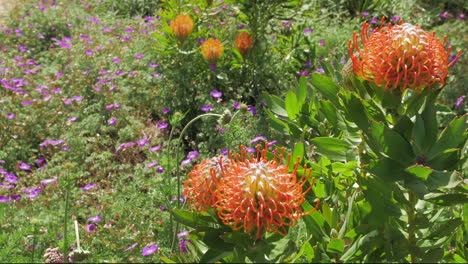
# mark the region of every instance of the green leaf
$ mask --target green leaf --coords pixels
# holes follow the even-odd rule
[[[323,137],[317,137],[310,140],[316,147],[316,152],[320,154],[325,156],[331,160],[344,161],[352,160],[355,156],[348,152],[356,148],[353,145],[343,140],[337,138]]]
[[[175,209],[170,211],[177,221],[183,224],[193,228],[198,229],[208,230],[213,228],[213,224],[218,222],[215,219],[206,213],[193,212],[191,211],[185,210]]]
[[[440,194],[438,193],[434,194],[430,193],[432,194],[428,194],[425,196],[425,200],[435,204],[447,206],[451,205],[468,203],[468,198],[466,194],[457,193],[455,194]]]
[[[312,74],[310,78],[311,83],[325,98],[329,100],[335,104],[335,106],[339,107],[339,102],[337,94],[338,93],[340,89],[338,85],[331,79],[325,75],[319,74]]]
[[[263,93],[265,100],[269,109],[276,114],[277,114],[285,117],[289,115],[285,109],[285,104],[283,100],[276,96],[267,94],[268,93]]]
[[[165,263],[178,263],[170,259],[163,256],[160,256],[160,259]]]
[[[459,176],[456,171],[451,172],[433,171],[429,176],[427,179],[426,184],[429,190],[433,190],[439,188],[453,188],[455,187],[462,182],[462,180]]]
[[[468,133],[466,133],[467,125],[467,119],[466,121],[468,115],[464,115],[464,116],[453,119],[445,129],[444,129],[436,143],[434,145],[430,150],[428,154],[429,160],[433,159],[437,155],[448,149],[454,148],[458,148],[462,143],[466,142],[467,136],[468,138]]]
[[[205,234],[203,238],[203,242],[211,249],[213,249],[217,251],[225,252],[229,252],[233,251],[235,245],[231,243],[229,243],[222,239],[222,235],[230,230],[229,228],[218,228],[220,229],[215,229],[205,232]]]
[[[422,114],[416,115],[416,119],[415,124],[413,127],[412,136],[412,140],[414,141],[419,153],[423,155],[427,153],[431,146],[436,142],[438,130],[438,123],[436,117],[435,106],[432,104],[428,104],[424,110]]]
[[[386,117],[383,112],[381,108],[374,102],[376,101],[369,99],[371,100],[363,100],[362,103],[365,108],[367,113],[369,114],[369,118],[372,120],[386,123],[387,122]]]
[[[298,85],[296,90],[295,93],[297,97],[298,102],[301,104],[305,102],[307,95],[307,81],[305,77],[306,76],[301,76],[299,80],[299,85]]]
[[[367,131],[369,127],[368,115],[365,108],[361,101],[359,95],[353,92],[346,91],[339,94],[342,99],[344,104],[345,109],[344,110],[348,117],[348,119],[355,123],[362,131]]]
[[[451,219],[435,227],[431,227],[431,233],[423,239],[439,239],[447,236],[451,236],[456,229],[461,225],[463,224],[463,220],[460,218],[454,218],[456,219]]]
[[[376,161],[373,161],[368,165],[366,167],[370,172],[377,176],[385,182],[395,182],[404,179],[405,171],[405,166],[404,166],[392,159],[384,157]]]
[[[334,239],[332,238],[328,244],[327,247],[327,252],[332,253],[339,253],[339,254],[343,253],[344,249],[344,245],[345,245],[344,241],[341,239]]]
[[[299,104],[295,93],[291,91],[288,91],[286,95],[285,102],[286,111],[289,118],[289,119],[294,120],[296,119],[297,114],[299,114],[301,107]]]
[[[338,123],[337,109],[335,107],[330,101],[324,100],[320,100],[319,102],[320,106],[320,110],[325,116],[328,121],[335,127],[337,127]]]
[[[223,258],[232,254],[232,252],[219,251],[211,249],[209,249],[202,257],[199,262],[202,263],[213,263],[217,262]]]
[[[314,249],[312,247],[309,242],[310,240],[309,238],[307,241],[303,243],[298,253],[295,258],[294,257],[293,263],[299,263],[301,257],[305,254],[305,258],[306,257],[308,263],[311,263],[315,255],[314,253],[315,253]]]
[[[425,252],[421,261],[421,263],[440,263],[440,261],[444,255],[444,249],[440,248],[433,248],[435,249],[431,249]]]
[[[298,157],[301,161],[303,159],[305,152],[304,142],[297,142],[294,147],[292,154],[291,161],[289,165],[289,169],[292,170],[296,161],[298,160]]]
[[[377,122],[371,122],[371,129],[369,132],[372,137],[377,145],[380,151],[386,154],[386,155],[394,160],[399,162],[404,165],[409,165],[414,161],[415,157],[413,153],[412,147],[407,140],[403,137],[397,132],[382,124]]]
[[[378,230],[374,230],[366,234],[358,240],[354,242],[350,248],[341,256],[340,260],[344,262],[348,262],[349,259],[356,255],[357,252],[370,244],[374,244],[376,247],[378,243],[374,243],[375,240],[379,240],[383,236],[379,236],[379,232]],[[370,252],[365,252],[368,253]]]
[[[428,166],[437,170],[454,170],[457,164],[460,160],[460,156],[458,152],[461,150],[458,148],[453,148],[451,149],[447,149],[433,158],[427,162],[427,166]]]
[[[325,224],[325,220],[321,214],[316,211],[312,213],[304,216],[303,219],[306,225],[308,236],[312,236],[317,239],[321,241],[324,237],[328,239],[328,235],[323,230]],[[311,211],[314,207],[309,204],[308,202],[304,202],[302,205],[304,212],[306,212]]]
[[[420,165],[416,164],[412,166],[405,169],[405,171],[410,173],[423,180],[426,181],[429,176],[433,171],[433,169]]]

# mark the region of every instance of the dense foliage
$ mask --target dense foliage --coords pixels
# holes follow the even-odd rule
[[[467,139],[466,68],[467,3],[460,0],[427,1],[373,0],[294,1],[200,0],[61,0],[21,1],[0,24],[0,262],[234,262],[441,262],[462,263],[467,261]]]

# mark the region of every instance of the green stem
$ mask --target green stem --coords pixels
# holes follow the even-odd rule
[[[184,135],[189,126],[199,119],[204,118],[202,117],[212,116],[220,118],[223,115],[212,113],[207,113],[198,116],[194,118],[186,124],[179,136],[176,148],[175,147],[176,153],[176,159],[175,157],[176,164],[176,168],[177,186],[176,191],[177,189],[177,198],[181,197],[180,196],[180,184],[181,182],[179,172],[179,150],[183,135]],[[171,252],[173,252],[175,246],[176,236],[178,232],[179,227],[179,223],[177,221],[176,225],[176,229],[174,234],[173,235],[172,243],[171,248]]]
[[[341,229],[340,230],[338,238],[342,239],[344,237],[347,227],[352,211],[352,207],[355,199],[357,195],[359,192],[357,189],[349,199],[349,202],[347,214],[345,220]]]
[[[64,263],[68,262],[67,261],[68,245],[68,233],[67,235],[68,229],[68,223],[67,225],[69,206],[70,190],[69,173],[68,171],[65,181],[66,181],[66,186],[65,203],[64,222],[64,240],[63,245],[64,259]]]
[[[411,263],[415,263],[417,262],[416,253],[416,238],[415,233],[416,229],[415,222],[415,206],[417,202],[417,199],[414,193],[410,190],[408,194],[409,196],[409,202],[410,206],[409,206],[407,211],[408,219],[408,240],[410,255]]]

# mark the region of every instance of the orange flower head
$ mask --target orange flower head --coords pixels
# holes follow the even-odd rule
[[[171,22],[171,23],[170,27],[173,33],[178,40],[182,42],[190,35],[193,29],[194,25],[194,23],[191,17],[189,16],[178,14]]]
[[[245,55],[248,51],[252,49],[253,45],[253,40],[250,34],[245,32],[242,32],[236,36],[234,43],[234,47],[243,55]]]
[[[396,25],[389,24],[378,28],[369,35],[369,24],[364,23],[361,33],[361,40],[362,50],[359,46],[358,39],[358,35],[354,32],[353,39],[349,43],[349,51],[353,65],[354,73],[359,76],[367,80],[374,82],[377,86],[382,87],[387,91],[399,89],[402,92],[409,88],[418,92],[424,89],[441,89],[445,84],[445,80],[448,74],[448,68],[452,64],[448,62],[451,49],[445,50],[446,37],[443,42],[435,37],[435,33],[430,33],[415,25],[400,22],[400,24]],[[456,56],[460,56],[461,52]]]
[[[282,149],[278,160],[276,155],[271,161],[267,159],[267,144],[264,149],[260,151],[260,146],[257,146],[257,155],[248,157],[245,148],[241,146],[240,153],[225,172],[217,191],[217,201],[214,206],[218,208],[218,215],[224,224],[233,226],[234,230],[243,230],[259,239],[264,232],[271,232],[286,235],[288,227],[296,225],[300,217],[313,211],[306,213],[302,211],[301,205],[304,201],[304,195],[311,189],[312,185],[304,192],[303,187],[310,177],[312,171],[305,168],[303,175],[298,181],[296,177],[298,166],[297,162],[292,173],[287,170],[289,165],[283,165],[284,149]],[[291,156],[288,155],[288,164]]]
[[[203,56],[206,60],[212,64],[216,64],[216,63],[222,55],[224,50],[224,47],[222,43],[219,39],[214,39],[210,38],[202,43],[201,48],[201,52]]]
[[[184,183],[184,190],[183,194],[187,197],[188,204],[195,208],[198,211],[206,211],[211,208],[212,208],[216,201],[216,190],[221,178],[223,177],[223,171],[230,166],[230,160],[226,158],[223,159],[224,155],[206,160],[202,161],[202,163],[194,166],[194,169],[188,174],[187,179]]]

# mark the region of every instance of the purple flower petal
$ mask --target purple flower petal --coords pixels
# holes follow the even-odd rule
[[[31,169],[31,165],[27,164],[23,162],[22,162],[18,165],[18,169],[19,168],[23,170],[27,170]]]
[[[259,135],[258,134],[255,138],[250,141],[250,143],[252,143],[256,142],[260,140],[265,141],[267,141],[267,138],[263,136]]]
[[[153,152],[161,149],[161,146],[154,146],[150,148],[149,147],[148,151]]]
[[[148,142],[149,144],[149,140],[147,139],[138,139],[136,143],[141,147],[144,147]]]
[[[86,232],[90,232],[96,229],[96,225],[94,224],[88,224],[85,229]]]
[[[201,107],[201,110],[205,112],[208,112],[212,110],[212,107],[209,105],[205,105]]]
[[[127,251],[128,251],[135,248],[139,243],[135,243],[129,247],[124,250]]]
[[[91,189],[94,188],[95,184],[91,183],[86,185],[85,186],[80,188],[81,190],[86,191]]]
[[[213,97],[216,98],[220,98],[222,97],[222,93],[220,91],[214,90],[209,94]]]
[[[0,195],[0,202],[5,203],[9,202],[10,201],[10,197],[7,197]]]
[[[165,122],[161,121],[160,120],[157,124],[158,129],[163,129],[167,128],[169,124]]]
[[[7,173],[4,175],[5,181],[6,181],[10,183],[17,183],[18,181],[18,179],[16,175],[12,173]]]
[[[148,256],[153,254],[160,248],[154,243],[147,247],[144,247],[142,252],[142,256]]]
[[[44,187],[46,185],[57,181],[57,178],[51,178],[53,179],[49,179],[43,180],[41,182]]]
[[[154,161],[152,162],[145,165],[145,166],[149,168],[154,166],[158,165],[158,161]]]
[[[101,221],[101,214],[97,214],[99,215],[92,217],[88,219],[88,222],[94,222],[96,223]]]

